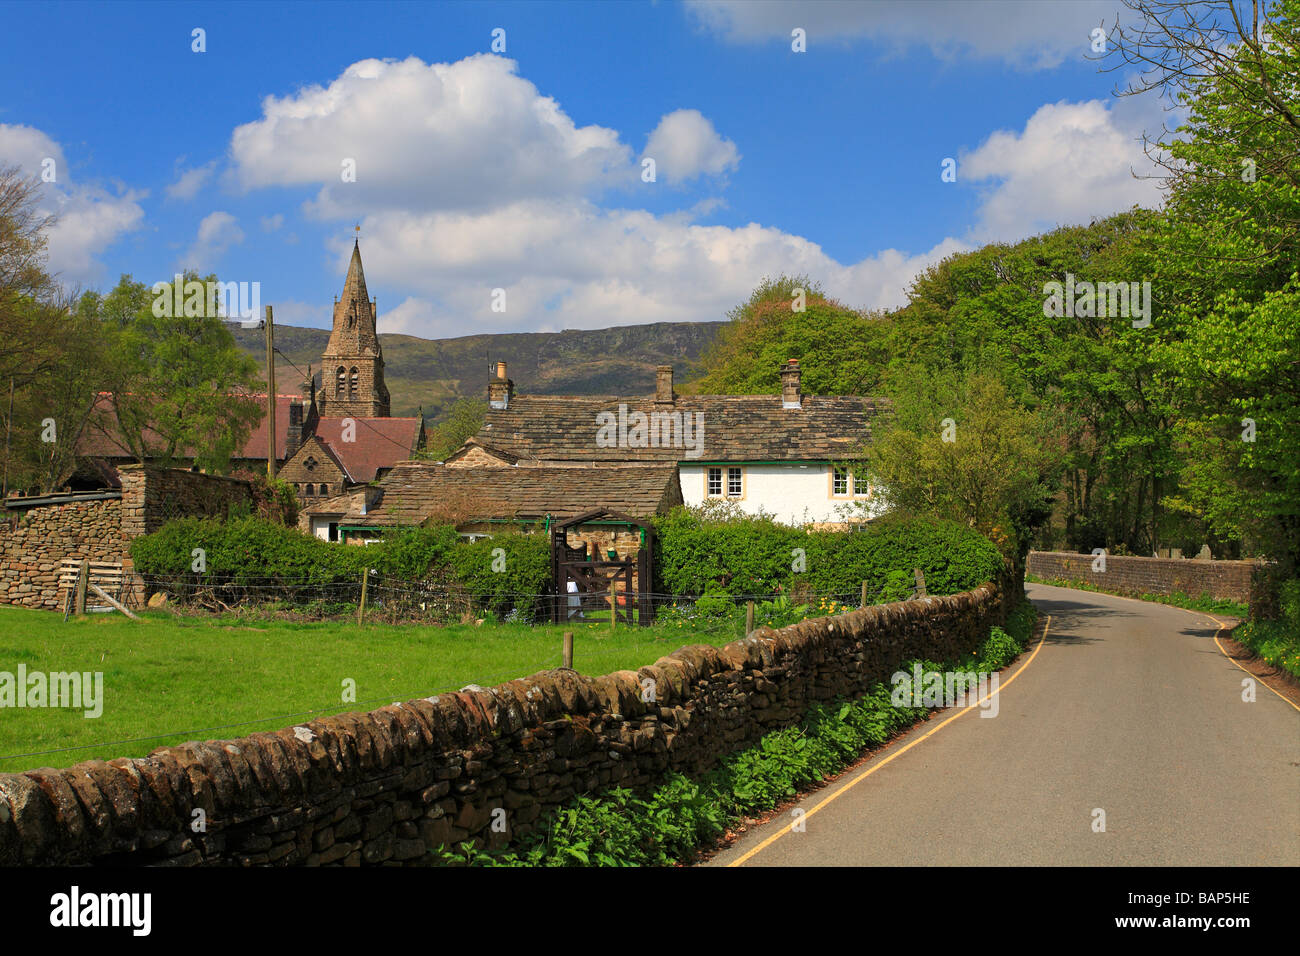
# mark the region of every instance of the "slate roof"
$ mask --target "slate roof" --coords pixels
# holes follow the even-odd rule
[[[531,520],[546,517],[565,518],[600,507],[643,518],[661,512],[681,501],[675,464],[578,468],[534,468],[500,467],[456,468],[433,462],[410,461],[397,464],[378,484],[378,498],[361,514],[362,497],[355,493],[341,495],[303,510],[308,515],[344,515],[339,523],[381,527],[422,524],[438,506],[450,501],[471,502],[476,511],[469,520],[496,518]]]
[[[409,459],[416,449],[421,423],[421,418],[382,418],[353,416],[355,441],[343,442],[344,417],[321,417],[318,421],[314,433],[338,458],[352,481],[364,483],[373,480],[380,469],[391,467],[397,463]]]
[[[783,409],[780,395],[714,395],[678,396],[672,406],[657,406],[652,398],[515,395],[506,409],[490,409],[474,441],[525,460],[634,462],[675,461],[816,461],[855,458],[872,438],[871,421],[884,409],[884,400],[852,396],[803,396],[801,408]],[[621,403],[627,405],[627,413],[677,412],[702,416],[690,419],[703,425],[703,439],[699,455],[683,447],[598,447],[596,441],[602,411],[619,417]]]

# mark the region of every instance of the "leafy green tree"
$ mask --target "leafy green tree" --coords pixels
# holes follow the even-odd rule
[[[437,461],[443,461],[463,445],[465,441],[478,433],[484,424],[487,410],[487,403],[480,400],[463,398],[455,401],[451,408],[447,419],[434,428],[428,437],[425,450],[416,457]]]
[[[1164,538],[1196,537],[1202,531],[1194,518],[1168,515],[1159,502],[1178,484],[1179,463],[1173,450],[1171,388],[1161,377],[1155,351],[1163,326],[1158,263],[1150,248],[1158,214],[1135,209],[1082,227],[1067,227],[1013,244],[996,244],[948,258],[920,275],[912,286],[908,305],[895,314],[891,348],[894,367],[920,364],[932,369],[997,370],[1017,402],[1048,417],[1064,440],[1059,452],[1064,468],[1057,506],[1057,520],[1068,546],[1084,550],[1123,544],[1136,553],[1149,552]],[[1132,309],[1102,310],[1093,305],[1055,313],[1045,306],[1047,282],[1084,284],[1139,283],[1151,280],[1150,326],[1134,329]]]
[[[801,389],[808,394],[869,394],[877,383],[886,358],[887,319],[881,314],[865,314],[827,297],[818,283],[805,276],[782,276],[764,279],[746,302],[728,312],[728,321],[702,359],[705,375],[688,386],[687,391],[709,394],[774,394],[780,391],[778,368],[791,358],[801,360]]]
[[[871,471],[882,484],[885,502],[899,512],[949,519],[980,531],[1000,546],[1006,555],[1023,560],[1033,532],[1050,514],[1050,495],[1059,467],[1059,445],[1042,417],[1017,404],[998,375],[986,372],[963,373],[952,370],[933,370],[918,366],[894,375],[889,393],[893,405],[890,418],[867,452]]]
[[[1179,411],[1174,434],[1184,466],[1181,489],[1168,500],[1176,510],[1203,518],[1221,534],[1246,536],[1293,574],[1300,561],[1300,343],[1295,316],[1300,281],[1300,85],[1300,0],[1244,4],[1217,1],[1195,5],[1127,0],[1141,20],[1119,36],[1118,52],[1126,64],[1145,68],[1134,89],[1159,89],[1188,108],[1188,120],[1153,145],[1166,153],[1164,181],[1170,193],[1154,245],[1168,302],[1158,359]]]
[[[215,296],[205,291],[198,309],[182,309],[180,315],[155,315],[156,296],[149,288],[125,275],[108,295],[87,294],[78,306],[82,314],[99,320],[108,345],[104,374],[109,414],[92,420],[93,425],[119,438],[137,460],[165,463],[192,456],[198,467],[217,472],[228,470],[231,457],[266,413],[264,403],[249,396],[266,388],[257,377],[257,364],[238,348],[226,321],[219,315]],[[202,281],[208,291],[216,283],[215,275],[203,280],[189,272],[180,280],[184,285]],[[171,298],[174,289],[169,285],[158,295]]]

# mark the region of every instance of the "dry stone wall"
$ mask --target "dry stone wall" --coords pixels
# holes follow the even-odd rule
[[[131,597],[140,597],[141,582],[131,580],[130,540],[156,530],[172,518],[190,516],[227,516],[234,507],[253,500],[251,487],[247,481],[180,470],[127,465],[119,467],[121,490],[68,495],[65,500],[49,504],[26,506],[22,498],[10,498],[0,526],[0,603],[51,609],[61,608],[58,584],[60,562],[70,558],[122,563],[129,576]]]
[[[1090,554],[1030,551],[1027,563],[1027,573],[1045,578],[1082,582],[1101,590],[1121,594],[1185,594],[1192,597],[1206,596],[1245,603],[1250,599],[1251,576],[1258,564],[1252,561],[1148,558],[1143,557],[1106,555],[1105,572],[1092,571],[1094,556]]]
[[[125,548],[121,533],[122,502],[119,495],[92,500],[83,499],[7,512],[0,526],[0,603],[50,609],[58,608],[60,564],[64,560],[72,557],[94,561],[117,562],[124,560]]]
[[[425,865],[434,847],[470,839],[495,848],[529,833],[572,796],[613,786],[634,787],[653,783],[670,769],[696,775],[770,730],[791,725],[815,702],[859,696],[911,659],[951,660],[976,648],[994,624],[1005,622],[1013,588],[1002,582],[957,595],[871,607],[837,617],[810,620],[776,631],[765,628],[723,647],[688,645],[642,669],[589,678],[561,668],[485,689],[472,686],[455,693],[317,720],[273,733],[159,749],[146,758],[85,762],[69,768],[0,775],[0,864],[225,865]]]

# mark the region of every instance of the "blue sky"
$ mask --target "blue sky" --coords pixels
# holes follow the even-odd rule
[[[1088,0],[923,0],[916,2],[535,2],[522,3],[3,4],[8,82],[0,93],[0,164],[17,163],[36,176],[53,161],[55,181],[43,185],[44,207],[62,218],[50,236],[51,263],[70,285],[107,289],[122,272],[152,283],[186,267],[259,284],[279,323],[327,326],[358,223],[370,292],[380,303],[380,329],[434,337],[501,331],[594,328],[649,321],[719,319],[765,275],[807,272],[843,301],[866,308],[898,305],[914,273],[950,253],[1160,201],[1139,143],[1168,117],[1151,97],[1116,99],[1110,92],[1125,73],[1102,73],[1089,56],[1093,27],[1113,24],[1115,3]],[[957,159],[957,182],[941,182],[941,162]],[[655,159],[655,182],[641,178],[645,157]],[[806,34],[806,52],[791,50],[794,29]],[[496,28],[505,30],[505,52],[491,51]],[[497,288],[506,289],[504,313],[491,309]],[[204,52],[193,51],[195,28],[204,30]],[[355,161],[356,181],[342,181],[347,161]]]

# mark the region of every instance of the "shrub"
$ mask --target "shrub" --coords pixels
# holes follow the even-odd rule
[[[443,524],[429,526],[401,528],[386,533],[380,542],[364,547],[365,558],[369,565],[382,573],[406,580],[421,580],[428,576],[431,570],[445,567],[450,561],[453,550],[461,545],[462,540],[453,526]]]
[[[213,518],[187,518],[169,522],[160,530],[132,541],[131,554],[138,570],[152,585],[179,595],[200,582],[226,588],[231,594],[252,589],[264,595],[290,590],[294,597],[308,598],[303,589],[345,582],[356,585],[366,568],[406,581],[432,581],[443,586],[462,585],[479,608],[502,619],[517,608],[525,618],[534,615],[538,596],[546,591],[551,577],[547,537],[510,532],[471,544],[463,541],[451,525],[396,529],[380,541],[363,547],[340,546],[265,519],[249,516],[224,521]],[[206,567],[203,574],[192,571],[192,553],[198,547],[204,550]]]
[[[994,544],[973,530],[948,521],[924,518],[883,518],[858,531],[805,531],[776,524],[771,518],[735,515],[724,521],[702,512],[681,507],[656,520],[658,547],[656,563],[659,590],[675,595],[703,594],[722,588],[737,596],[763,594],[797,586],[814,594],[854,598],[866,580],[869,598],[896,601],[912,594],[915,568],[922,569],[929,594],[950,594],[971,589],[1004,574],[1003,558]],[[806,572],[796,573],[793,568],[795,548],[805,549]]]
[[[511,531],[457,546],[450,553],[450,563],[456,580],[467,589],[477,605],[500,618],[504,618],[517,607],[526,618],[537,614],[537,597],[548,591],[551,577],[549,542],[547,536],[540,534],[527,534]]]
[[[313,585],[360,580],[363,549],[340,547],[275,522],[252,516],[224,520],[213,518],[187,518],[170,521],[159,530],[133,540],[129,550],[139,572],[164,582],[176,580],[195,581],[201,578],[238,585]],[[202,548],[205,570],[201,576],[193,570],[194,551]]]

